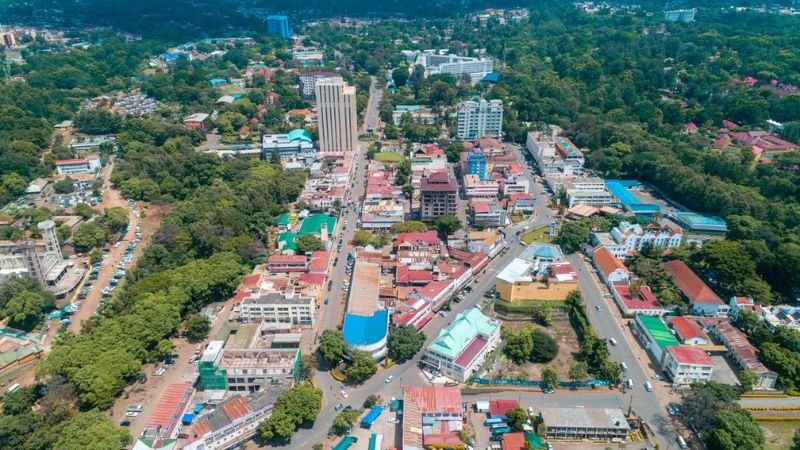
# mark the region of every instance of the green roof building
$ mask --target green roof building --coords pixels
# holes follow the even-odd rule
[[[637,336],[646,349],[648,349],[660,364],[665,350],[668,346],[679,346],[680,344],[672,334],[666,325],[659,317],[646,315],[636,315],[637,332]]]
[[[317,213],[309,216],[304,219],[296,236],[302,236],[308,234],[312,234],[318,236],[322,234],[323,227],[325,227],[328,235],[332,234],[335,228],[336,222],[336,218],[321,213]]]
[[[291,231],[286,231],[281,233],[277,237],[277,244],[280,251],[282,253],[294,254],[297,250],[297,247],[295,243],[295,233]]]
[[[486,316],[478,308],[473,308],[458,315],[450,326],[440,331],[439,335],[427,348],[423,363],[438,371],[442,374],[458,381],[463,382],[470,378],[483,364],[488,354],[498,346],[500,338],[500,323]]]

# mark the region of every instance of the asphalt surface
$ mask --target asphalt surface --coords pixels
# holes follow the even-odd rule
[[[375,394],[386,400],[402,397],[402,385],[419,385],[428,383],[418,366],[422,351],[414,359],[387,369],[379,365],[378,373],[361,385],[345,386],[331,377],[329,372],[318,371],[315,377],[315,385],[324,392],[322,409],[312,428],[299,430],[287,447],[296,448],[311,448],[316,442],[334,444],[339,438],[329,440],[326,435],[337,413],[333,408],[339,403],[359,408],[370,394]],[[473,288],[461,302],[452,304],[447,318],[437,314],[423,329],[427,336],[423,349],[436,338],[440,330],[451,323],[455,315],[475,306],[483,298],[483,294],[494,286],[495,275],[527,247],[519,241],[516,233],[527,228],[533,229],[553,222],[547,207],[547,197],[541,195],[541,186],[532,182],[537,199],[537,210],[532,219],[504,228],[507,238],[508,251],[495,257],[477,277],[473,277],[469,284]],[[338,263],[331,271],[332,286],[327,307],[323,312],[322,326],[319,330],[336,328],[341,324],[345,303],[342,299],[341,283],[345,276],[346,254],[353,249],[349,242],[354,234],[357,213],[354,208],[344,208],[343,217],[348,217],[348,226],[342,233],[344,240]],[[353,193],[358,196],[363,195],[363,182],[364,160],[356,156],[360,166],[355,172]],[[370,98],[370,106],[380,103],[374,89]],[[391,374],[394,378],[393,382],[385,383],[385,378]],[[339,393],[344,389],[348,395],[346,399]],[[368,105],[366,127],[369,120],[370,109]],[[532,175],[526,167],[527,174],[533,182]],[[361,151],[366,151],[367,144],[363,144]],[[519,151],[515,146],[512,151]]]
[[[678,401],[677,394],[670,394],[666,383],[656,381],[652,377],[655,373],[648,358],[619,316],[617,307],[612,300],[603,296],[606,291],[601,286],[590,264],[580,254],[571,254],[567,258],[577,271],[580,291],[583,295],[590,322],[597,335],[608,340],[615,338],[617,345],[608,345],[612,360],[625,363],[629,369],[622,374],[624,380],[632,379],[635,387],[628,391],[632,396],[632,410],[641,417],[655,433],[657,442],[665,449],[676,445],[677,434],[667,415],[665,399],[673,395],[674,401]],[[643,384],[649,380],[654,388],[653,392],[646,391]]]

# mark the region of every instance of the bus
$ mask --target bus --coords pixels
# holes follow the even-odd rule
[[[505,419],[501,418],[489,418],[484,421],[484,426],[489,427],[494,424],[503,423]]]
[[[492,433],[495,435],[500,435],[511,432],[511,428],[507,426],[504,427],[492,429]]]
[[[505,422],[501,422],[501,423],[492,424],[491,427],[492,430],[503,428],[508,426]]]

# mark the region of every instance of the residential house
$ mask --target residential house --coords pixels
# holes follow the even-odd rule
[[[716,293],[693,272],[686,264],[679,260],[673,260],[663,264],[664,268],[689,302],[691,311],[695,314],[714,317],[722,317],[727,315],[730,308],[718,297]]]
[[[609,251],[606,247],[601,245],[595,248],[592,254],[593,264],[601,278],[607,285],[617,282],[627,282],[631,276],[626,266]]]

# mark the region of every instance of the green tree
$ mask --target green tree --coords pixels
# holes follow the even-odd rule
[[[389,332],[388,339],[388,344],[389,354],[391,358],[398,362],[404,362],[414,357],[421,348],[425,341],[425,334],[417,330],[415,327],[406,325],[394,326]]]
[[[280,166],[281,164],[281,158],[280,154],[277,149],[274,149],[270,156],[270,163],[276,166]]]
[[[427,230],[427,226],[425,223],[418,221],[406,221],[392,225],[392,232],[396,234],[402,233],[413,232],[422,232]]]
[[[187,338],[193,341],[199,341],[205,339],[210,329],[210,324],[208,318],[203,314],[197,313],[189,316],[186,320],[184,334]]]
[[[549,306],[544,306],[537,310],[535,314],[536,319],[544,326],[548,326],[552,325],[553,321],[553,309]]]
[[[461,153],[465,152],[465,148],[463,144],[459,142],[451,142],[445,149],[445,153],[449,163],[455,163],[459,161]]]
[[[156,353],[158,357],[164,358],[172,355],[173,349],[174,349],[174,345],[172,341],[168,339],[163,339],[159,341],[156,347]]]
[[[370,353],[362,350],[354,350],[351,354],[350,361],[345,374],[349,382],[354,383],[361,383],[369,378],[377,372],[377,363]]]
[[[103,258],[102,252],[98,249],[97,248],[93,248],[89,253],[90,263],[93,264],[100,262],[102,262]]]
[[[742,391],[747,392],[751,390],[755,385],[758,381],[759,378],[757,374],[751,370],[745,369],[739,372],[737,376],[741,385]]]
[[[74,213],[80,216],[84,219],[88,219],[92,217],[95,213],[94,209],[90,205],[82,202],[77,204],[74,208]]]
[[[339,413],[334,419],[330,431],[337,435],[343,435],[348,429],[352,429],[353,425],[358,418],[361,412],[357,409],[354,409],[348,406],[341,411]]]
[[[451,215],[444,215],[436,218],[433,224],[433,227],[436,228],[440,235],[445,237],[450,235],[461,228],[463,226],[457,216]]]
[[[325,329],[321,334],[319,340],[318,352],[325,362],[330,365],[335,365],[341,360],[345,352],[345,344],[341,331],[330,329]]]
[[[56,448],[67,450],[103,450],[115,448],[122,448],[128,445],[131,439],[128,432],[124,428],[113,425],[106,415],[102,411],[93,410],[75,416],[65,423],[54,446]]]
[[[507,423],[511,429],[515,432],[519,432],[523,430],[523,426],[529,418],[525,410],[519,407],[517,407],[509,410],[506,414]]]
[[[53,186],[54,192],[58,194],[66,194],[73,193],[75,190],[74,183],[73,179],[67,176],[63,179],[56,182]]]
[[[571,381],[578,382],[585,382],[588,378],[588,368],[587,364],[583,361],[574,361],[570,364],[569,373],[569,377]]]
[[[20,293],[8,300],[3,309],[3,316],[7,317],[11,326],[27,331],[31,331],[38,323],[46,306],[45,298],[37,292],[26,291]]]
[[[112,232],[117,233],[121,231],[127,227],[129,222],[128,211],[122,207],[105,208],[103,219],[104,222]]]
[[[409,74],[409,70],[407,66],[400,66],[392,71],[392,78],[395,84],[398,88],[405,86],[408,79]]]
[[[534,341],[531,331],[527,328],[518,331],[508,328],[503,329],[505,345],[503,349],[504,354],[517,364],[521,364],[529,360],[534,347]]]
[[[532,330],[533,349],[530,353],[530,361],[538,363],[544,363],[549,362],[557,356],[559,348],[558,343],[549,335],[539,328]]]
[[[313,355],[302,355],[300,363],[300,379],[307,381],[312,379],[315,366],[315,363]]]
[[[747,411],[739,409],[733,411],[727,410],[717,411],[714,416],[715,428],[707,441],[709,450],[760,450],[764,448],[765,440],[763,431],[753,419]]]
[[[73,241],[76,247],[82,250],[88,250],[98,246],[105,242],[108,238],[108,233],[95,221],[79,224],[73,233]]]
[[[369,231],[363,230],[357,230],[354,235],[353,244],[357,246],[365,246],[369,245],[370,241],[372,240],[373,236]]]
[[[324,249],[324,245],[322,243],[319,238],[311,234],[307,234],[302,236],[295,238],[295,243],[297,246],[299,254],[306,253]]]
[[[550,389],[555,389],[558,384],[559,374],[554,368],[550,367],[546,367],[541,371],[542,380],[545,386]]]
[[[378,403],[378,399],[376,395],[372,394],[370,394],[365,400],[363,404],[363,407],[367,409],[371,408]]]
[[[284,441],[290,439],[300,425],[315,421],[320,411],[322,398],[322,391],[306,383],[301,383],[289,390],[282,392],[277,401],[271,416],[256,428],[260,438],[266,441]]]

